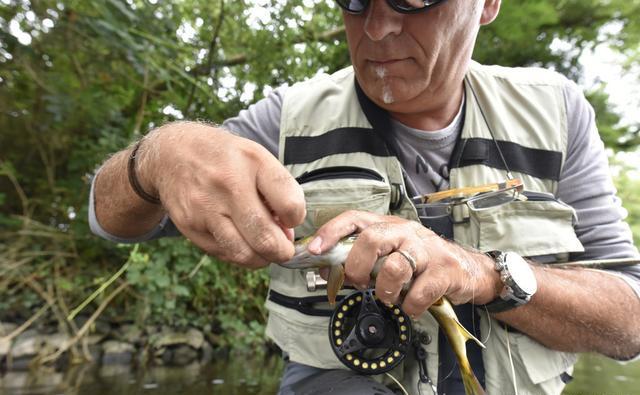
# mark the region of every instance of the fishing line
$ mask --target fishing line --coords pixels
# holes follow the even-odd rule
[[[402,384],[392,375],[388,372],[386,372],[384,373],[388,376],[397,384],[404,394],[405,395],[409,395],[408,393]]]
[[[448,379],[453,373],[457,366],[457,364],[454,364],[450,371],[448,372],[446,376],[443,377],[441,381],[444,381]]]
[[[505,327],[506,338],[507,342],[507,348],[508,354],[511,370],[514,388],[514,395],[518,395],[517,383],[516,378],[514,365],[510,347],[510,343],[509,334],[508,328]]]
[[[482,342],[483,344],[487,342],[490,338],[492,330],[492,319],[486,307],[487,306],[483,306],[486,314],[489,326],[488,332],[486,338],[487,339],[482,340]]]

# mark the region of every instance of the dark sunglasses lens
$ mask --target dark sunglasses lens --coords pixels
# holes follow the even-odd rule
[[[336,0],[339,6],[349,12],[354,13],[360,13],[364,11],[368,4],[369,0]]]
[[[390,2],[395,9],[402,12],[415,12],[419,10],[423,10],[429,7],[437,4],[442,2],[442,0],[420,0],[421,5],[417,7],[415,6],[416,2],[412,1],[413,5],[409,2],[405,0],[391,0]]]
[[[404,0],[394,0],[392,2],[396,8],[405,11],[411,11],[417,9],[408,2]]]

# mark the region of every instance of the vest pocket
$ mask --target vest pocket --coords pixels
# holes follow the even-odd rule
[[[487,394],[494,394],[513,393],[513,379],[511,371],[511,362],[513,362],[516,376],[515,380],[520,394],[559,394],[565,385],[561,379],[563,373],[570,372],[577,359],[577,354],[555,351],[548,348],[523,334],[510,331],[507,332],[501,323],[490,317],[484,311],[480,311],[481,319],[481,329],[487,348],[483,354],[486,374],[485,378]]]
[[[534,384],[540,384],[544,382],[556,381],[557,385],[564,386],[560,377],[564,372],[571,371],[578,358],[577,354],[557,351],[552,350],[546,347],[525,335],[519,334],[510,334],[510,336],[514,336],[518,351],[523,362],[526,371],[529,377]]]
[[[347,166],[338,166],[319,169],[304,174],[296,178],[304,190],[307,207],[307,221],[305,222],[306,230],[311,232],[339,214],[349,210],[358,210],[374,212],[380,214],[387,214],[390,206],[391,188],[382,175],[371,169]]]
[[[568,257],[567,253],[585,251],[576,235],[573,226],[575,219],[575,211],[569,206],[555,199],[552,195],[544,193],[524,193],[530,199],[525,201],[516,201],[494,208],[470,212],[470,222],[471,240],[475,247],[482,251],[499,250],[516,252],[523,256],[529,257],[549,255],[558,257],[560,259]]]

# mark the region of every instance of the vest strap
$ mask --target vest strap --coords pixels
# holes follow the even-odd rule
[[[375,156],[386,157],[391,156],[384,143],[372,129],[353,127],[347,128],[338,128],[318,136],[293,136],[285,138],[284,161],[285,165],[308,163],[312,162],[330,155],[363,152]]]
[[[499,169],[507,170],[500,156],[496,143],[503,154],[509,166],[511,171],[521,172],[538,178],[559,181],[562,163],[562,152],[529,148],[512,142],[504,141],[494,141],[482,138],[468,138],[459,140],[450,162],[452,168],[458,168],[473,165],[483,165]]]

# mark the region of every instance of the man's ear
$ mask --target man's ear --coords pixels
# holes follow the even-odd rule
[[[494,21],[498,14],[500,9],[501,0],[485,0],[480,21],[480,25],[486,25]]]

